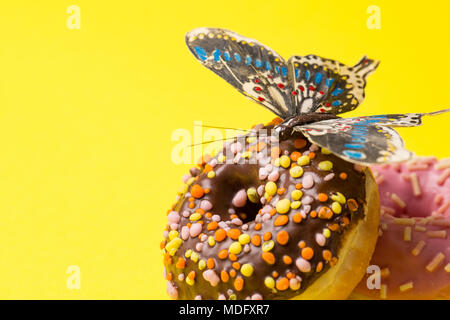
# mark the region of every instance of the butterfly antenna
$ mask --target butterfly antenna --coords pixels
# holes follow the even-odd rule
[[[428,115],[436,115],[448,112],[450,111],[450,108],[445,109],[441,110],[440,110],[428,113]]]
[[[228,127],[220,126],[205,125],[201,124],[195,124],[195,126],[201,126],[207,128],[225,129],[228,129],[240,131],[247,132],[251,131],[251,129],[244,129]]]
[[[225,138],[213,140],[207,141],[202,142],[189,145],[186,147],[193,147],[195,146],[207,144],[215,142],[230,140],[239,138],[237,137],[231,137],[229,138]],[[258,135],[249,135],[245,137],[255,137]]]

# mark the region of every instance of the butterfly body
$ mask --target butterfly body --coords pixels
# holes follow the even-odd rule
[[[294,131],[301,131],[311,142],[328,149],[336,155],[346,160],[366,165],[371,164],[403,161],[412,157],[413,153],[405,149],[403,141],[400,136],[392,127],[399,126],[420,126],[422,116],[439,114],[450,110],[448,109],[430,113],[393,114],[350,118],[341,118],[335,115],[353,110],[363,101],[367,76],[374,72],[379,63],[365,56],[354,66],[347,66],[337,61],[320,57],[315,55],[293,56],[286,61],[272,49],[254,40],[224,29],[210,28],[198,28],[186,34],[186,44],[196,58],[206,67],[228,82],[244,95],[262,105],[284,120],[276,127],[276,131],[283,136],[289,135]]]

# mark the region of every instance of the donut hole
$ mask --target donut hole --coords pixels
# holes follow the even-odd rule
[[[260,201],[257,202],[259,203],[255,203],[248,201],[244,207],[238,208],[232,208],[235,210],[236,214],[240,220],[241,219],[244,223],[246,223],[254,221],[258,213],[262,207],[262,205]]]

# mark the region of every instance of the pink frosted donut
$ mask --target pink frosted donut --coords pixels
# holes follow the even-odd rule
[[[369,272],[363,279],[354,291],[353,297],[358,298],[395,299],[450,299],[450,243],[448,237],[450,225],[450,157],[439,161],[432,157],[426,158],[418,158],[403,164],[375,166],[372,170],[379,189],[381,214],[379,236],[375,251],[370,264],[380,268],[380,284],[379,289],[373,287],[373,272]]]

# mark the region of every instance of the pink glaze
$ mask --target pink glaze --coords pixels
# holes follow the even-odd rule
[[[385,288],[375,289],[368,289],[367,279],[373,272],[365,276],[354,292],[356,296],[361,295],[372,298],[403,299],[417,299],[450,298],[450,245],[449,241],[450,227],[450,159],[445,159],[438,161],[433,157],[427,158],[417,158],[412,161],[402,164],[377,166],[371,167],[379,187],[381,207],[380,235],[370,264],[378,266],[382,270],[381,277],[381,285]],[[413,185],[412,180],[417,180],[419,185]],[[386,297],[382,294],[386,288]]]

